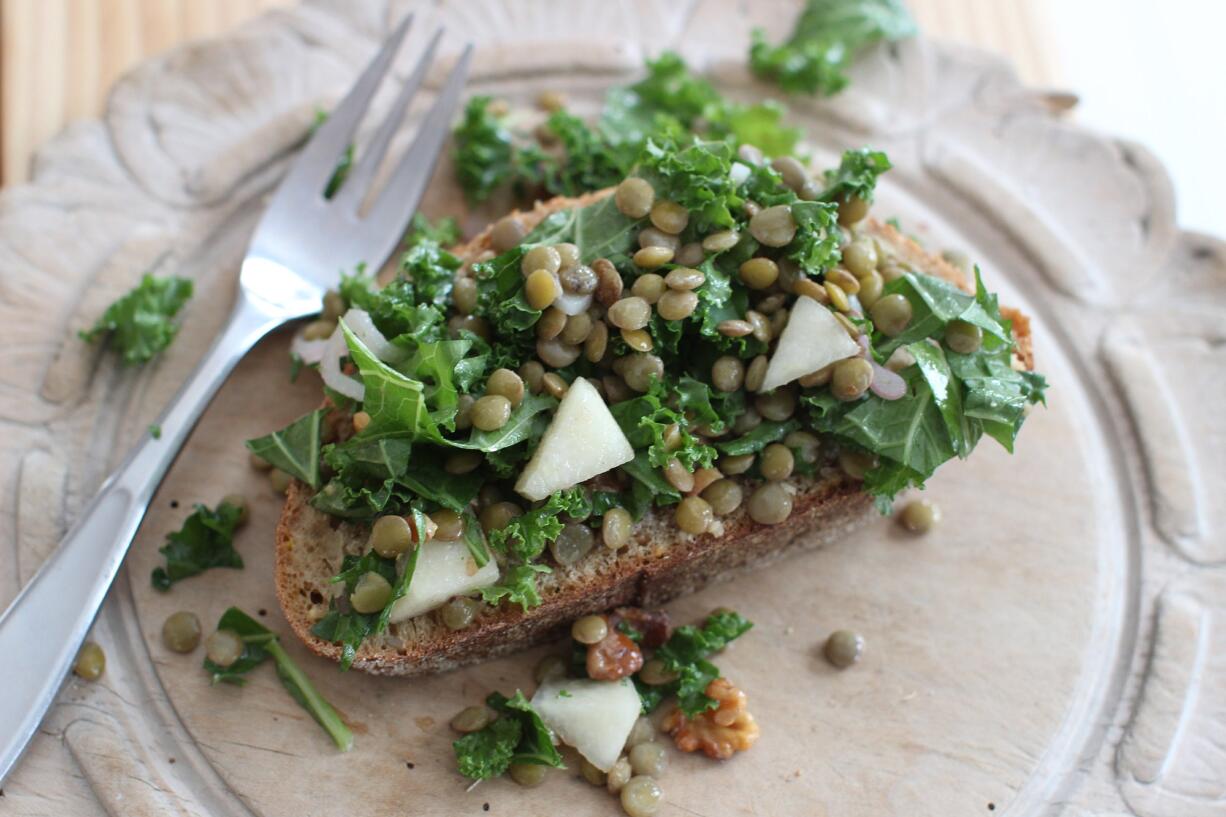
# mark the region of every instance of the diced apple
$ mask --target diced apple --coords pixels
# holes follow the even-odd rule
[[[530,461],[521,474],[514,489],[529,500],[539,500],[624,464],[634,458],[633,449],[595,388],[583,378],[576,378],[563,398]]]
[[[606,772],[616,763],[641,710],[640,698],[629,678],[616,681],[599,681],[588,679],[555,679],[543,681],[530,702],[544,722],[562,742],[574,748],[593,765]]]
[[[797,299],[769,364],[760,391],[770,391],[837,361],[854,356],[861,351],[860,347],[848,334],[829,309],[807,296],[802,296]]]
[[[493,557],[482,567],[478,568],[463,540],[429,540],[421,547],[414,574],[410,582],[408,592],[393,605],[390,620],[394,624],[440,607],[454,596],[467,594],[479,588],[491,585],[499,581],[500,571]]]

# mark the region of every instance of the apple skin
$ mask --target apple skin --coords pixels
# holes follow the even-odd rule
[[[529,500],[542,500],[552,494],[604,473],[633,459],[634,451],[595,387],[583,378],[576,378],[559,405],[535,452],[516,483],[515,490]]]

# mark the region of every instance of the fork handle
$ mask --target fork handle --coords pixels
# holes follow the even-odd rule
[[[120,566],[155,491],[203,411],[238,361],[259,339],[278,324],[241,294],[226,326],[162,416],[160,439],[146,435],[102,486],[57,547],[0,618],[0,679],[0,783],[8,775],[49,709]]]

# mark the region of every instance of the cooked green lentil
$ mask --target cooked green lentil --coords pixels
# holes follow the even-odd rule
[[[105,654],[101,646],[92,641],[86,641],[82,646],[74,662],[73,669],[74,674],[86,681],[96,681],[102,676],[105,670],[106,660]]]
[[[176,653],[189,653],[195,650],[201,640],[202,634],[201,625],[198,617],[190,611],[179,611],[172,614],[165,619],[161,631],[162,641],[167,648]]]

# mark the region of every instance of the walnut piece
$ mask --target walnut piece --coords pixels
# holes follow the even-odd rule
[[[703,712],[693,718],[688,718],[678,707],[667,715],[661,727],[672,736],[678,749],[687,752],[701,751],[712,759],[723,760],[731,758],[736,752],[748,750],[757,740],[760,730],[754,718],[747,710],[747,696],[726,679],[718,677],[707,686],[705,694],[719,702],[718,708]]]
[[[613,626],[609,626],[605,638],[587,647],[586,668],[589,677],[596,680],[617,680],[631,675],[641,669],[644,661],[642,652],[636,644]],[[606,616],[606,624],[610,620]]]

